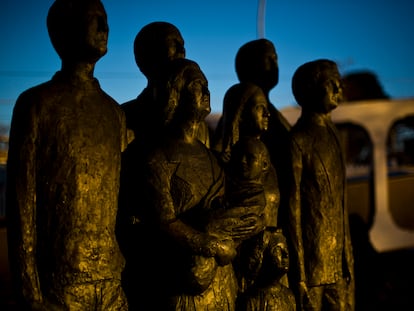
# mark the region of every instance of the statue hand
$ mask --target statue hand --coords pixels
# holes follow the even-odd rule
[[[233,240],[229,238],[222,238],[210,236],[212,237],[208,243],[207,242],[208,253],[215,257],[216,260],[219,265],[222,266],[229,264],[233,260],[237,254],[235,244]]]
[[[237,239],[244,240],[257,234],[265,229],[264,218],[260,215],[250,214],[240,217],[238,222],[234,223],[234,225],[230,228],[228,228],[232,230],[228,233],[233,239]]]
[[[235,245],[232,239],[227,238],[219,241],[218,242],[217,246],[216,259],[219,265],[222,266],[229,264],[236,257],[237,253],[235,246]]]
[[[222,211],[219,213],[213,214],[206,229],[208,233],[217,236],[226,236],[231,238],[234,240],[244,240],[255,235],[264,230],[265,226],[263,215],[253,212],[246,213],[246,207],[237,207],[228,210]]]
[[[223,163],[228,163],[230,159],[230,155],[231,156],[229,152],[223,152],[220,154],[220,158]]]

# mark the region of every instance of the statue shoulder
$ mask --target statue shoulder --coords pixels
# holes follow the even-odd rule
[[[49,81],[30,88],[24,91],[19,95],[15,104],[13,114],[16,114],[20,112],[26,113],[30,113],[30,111],[35,111],[40,109],[42,105],[54,102],[55,96],[58,92],[53,82]]]

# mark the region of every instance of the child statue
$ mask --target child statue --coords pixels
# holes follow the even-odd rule
[[[253,247],[249,261],[250,275],[253,281],[245,292],[239,298],[237,304],[237,311],[296,311],[296,305],[295,297],[291,289],[285,285],[282,280],[289,269],[289,255],[286,240],[280,229],[266,230],[260,243],[256,243]]]

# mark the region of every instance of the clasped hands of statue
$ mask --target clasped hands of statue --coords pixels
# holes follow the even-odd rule
[[[218,264],[223,265],[229,264],[233,260],[237,253],[236,248],[242,241],[247,239],[256,235],[265,229],[264,215],[255,213],[251,211],[251,207],[234,207],[236,208],[217,210],[210,215],[210,220],[206,229],[209,241],[206,244],[207,252],[216,257]]]

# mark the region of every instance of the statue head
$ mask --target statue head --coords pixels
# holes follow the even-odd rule
[[[210,93],[208,87],[208,82],[204,74],[197,63],[191,60],[182,58],[171,61],[167,69],[168,74],[163,92],[165,95],[160,97],[165,107],[164,112],[166,124],[173,120],[180,122],[189,120],[200,121],[204,120],[211,110],[210,103]]]
[[[149,79],[159,76],[165,69],[167,63],[172,60],[185,57],[184,39],[177,27],[170,23],[161,21],[157,21],[148,24],[139,31],[134,41],[134,52],[136,63],[142,73]]]
[[[288,272],[289,268],[289,256],[287,242],[285,237],[280,229],[270,230],[268,249],[267,247],[268,258],[270,262],[270,266],[274,267],[275,270],[282,275]]]
[[[107,53],[108,27],[107,16],[103,5],[100,0],[56,0],[52,5],[49,10],[47,18],[47,25],[49,34],[52,44],[59,56],[64,61],[94,63]]]
[[[328,113],[337,107],[342,98],[342,93],[341,78],[336,63],[330,60],[324,59],[319,59],[314,61],[308,62],[298,67],[293,76],[292,81],[292,92],[298,104],[302,107],[303,111],[309,111],[319,113]]]
[[[240,136],[259,136],[268,129],[269,115],[267,100],[261,88],[255,84],[249,83],[240,83],[232,86],[226,93],[223,102],[223,131],[222,135],[223,139],[223,146],[222,151],[225,153],[229,153],[233,145],[239,140]]]
[[[262,182],[264,177],[271,166],[271,162],[269,153],[265,145],[261,140],[254,137],[246,137],[240,139],[232,148],[229,164],[230,170],[238,179],[246,181],[258,181]]]
[[[266,94],[279,83],[279,72],[277,55],[276,50],[272,42],[266,39],[257,39],[246,43],[240,47],[236,55],[235,64],[236,73],[240,82],[250,82],[260,86]]]

